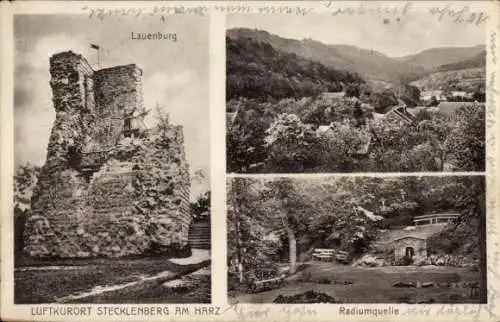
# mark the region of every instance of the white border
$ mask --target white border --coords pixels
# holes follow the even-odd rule
[[[495,105],[488,105],[488,121],[493,123],[487,130],[487,137],[494,136],[496,142],[488,141],[487,152],[488,161],[486,169],[487,179],[488,235],[487,247],[488,253],[488,263],[489,305],[448,305],[362,304],[342,305],[348,307],[379,308],[397,307],[404,314],[377,316],[342,316],[338,314],[340,305],[317,304],[313,305],[293,305],[251,304],[232,307],[227,306],[225,191],[226,187],[225,160],[225,16],[228,11],[248,10],[255,12],[264,7],[277,9],[287,6],[294,8],[300,7],[320,12],[332,12],[333,8],[358,6],[359,2],[331,2],[332,6],[327,7],[328,1],[280,2],[275,1],[229,2],[179,2],[57,2],[0,2],[1,14],[1,100],[1,184],[0,197],[2,210],[1,245],[2,256],[1,271],[1,317],[5,320],[29,320],[52,321],[77,320],[136,321],[150,320],[165,321],[233,321],[237,320],[254,321],[329,321],[333,320],[352,321],[425,321],[429,320],[450,321],[489,321],[500,320],[500,293],[495,290],[500,283],[498,263],[493,261],[500,252],[497,240],[499,235],[499,212],[498,199],[500,188],[497,178],[499,156],[498,121],[499,117],[498,94],[488,90],[487,102],[497,101]],[[192,315],[186,316],[94,316],[84,318],[57,316],[31,316],[30,308],[47,306],[56,307],[61,305],[13,305],[13,260],[12,256],[13,242],[12,223],[13,126],[13,53],[12,14],[17,13],[46,14],[51,13],[82,13],[82,7],[114,9],[137,7],[152,13],[155,6],[163,7],[170,6],[206,7],[210,15],[210,100],[212,212],[212,307],[218,307],[223,315],[194,315],[195,307],[209,307],[205,305],[168,305],[173,313],[174,307],[190,307]],[[491,15],[487,28],[487,37],[496,32],[496,49],[492,52],[491,41],[488,37],[487,76],[495,72],[496,77],[494,89],[500,88],[498,79],[500,60],[494,66],[491,55],[499,56],[499,20],[500,4],[496,2],[477,2],[433,2],[432,5],[468,5],[473,9],[483,9]],[[395,173],[361,174],[375,176],[436,175],[476,175],[481,173]],[[300,174],[293,177],[317,177],[321,174]],[[497,318],[490,316],[485,308],[492,308]],[[412,2],[416,6],[426,6],[425,2]],[[360,174],[331,174],[341,176],[352,176]],[[447,314],[437,315],[444,308]],[[396,1],[389,1],[390,5],[397,5]],[[475,310],[478,314],[466,315]],[[129,307],[126,305],[113,305],[117,307]],[[228,177],[240,177],[231,173]],[[92,305],[93,309],[103,305]],[[265,175],[270,177],[283,175]]]

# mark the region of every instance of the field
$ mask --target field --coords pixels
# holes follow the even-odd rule
[[[312,263],[304,265],[304,269],[292,276],[279,288],[252,294],[246,294],[240,290],[229,293],[230,303],[271,303],[280,295],[289,296],[309,291],[313,291],[326,294],[336,299],[342,303],[459,303],[477,303],[479,300],[477,296],[471,296],[470,288],[456,285],[468,282],[478,282],[480,273],[467,271],[467,269],[452,267],[424,266],[420,267],[412,266],[395,266],[371,268],[356,268],[328,263]],[[393,287],[398,282],[428,283],[432,282],[441,286],[425,287]]]
[[[23,260],[17,263],[14,275],[14,296],[16,304],[55,303],[209,303],[211,291],[210,259],[205,252],[187,259],[144,258],[118,259],[93,259],[45,261]]]

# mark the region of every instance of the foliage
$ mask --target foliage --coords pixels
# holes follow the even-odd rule
[[[290,172],[346,172],[365,171],[388,172],[449,171],[454,168],[465,171],[483,171],[485,158],[484,105],[472,103],[458,108],[449,116],[424,109],[420,109],[413,123],[403,122],[397,118],[370,117],[372,113],[356,99],[337,98],[322,96],[317,98],[287,99],[276,102],[259,103],[252,100],[238,100],[238,116],[227,134],[227,149],[228,171],[233,172]]]
[[[405,255],[405,256],[402,257],[395,261],[394,265],[397,266],[408,266],[413,264],[413,260],[412,258]]]
[[[348,85],[345,91],[345,95],[348,97],[360,97],[360,86],[357,84],[352,84]]]
[[[355,258],[367,252],[371,247],[371,243],[378,237],[381,228],[385,229],[400,228],[411,224],[413,216],[437,212],[460,211],[468,214],[442,236],[437,238],[446,251],[452,246],[457,248],[457,252],[470,254],[477,249],[468,244],[478,245],[478,239],[471,240],[470,236],[477,234],[477,224],[471,224],[478,218],[477,207],[471,210],[471,205],[484,200],[484,192],[473,193],[484,180],[478,177],[397,177],[381,178],[359,177],[345,177],[341,178],[303,179],[249,179],[237,178],[232,181],[228,197],[233,201],[235,196],[234,184],[240,184],[238,203],[231,205],[229,223],[231,233],[228,239],[228,251],[231,257],[238,253],[235,233],[236,219],[240,220],[240,244],[253,249],[240,253],[249,267],[262,271],[269,262],[291,261],[290,251],[295,250],[297,255],[309,252],[315,248],[332,248],[346,251]],[[384,217],[383,221],[373,221],[356,208],[360,206]],[[448,240],[453,241],[451,246],[444,245],[449,235],[454,233],[458,235]],[[290,230],[297,247],[291,247]]]
[[[478,104],[474,103],[459,108],[455,113],[452,127],[445,143],[445,147],[452,160],[454,165],[459,169],[465,171],[484,171],[485,167],[485,108],[484,104]]]
[[[434,72],[412,83],[415,86],[426,89],[440,89],[446,92],[453,91],[484,92],[486,84],[485,78],[486,77],[484,65],[481,67],[453,70],[446,70]],[[484,59],[482,63],[486,63]]]
[[[13,215],[14,215],[14,244],[15,254],[19,255],[22,251],[24,247],[24,232],[25,224],[31,205],[31,197],[39,176],[41,168],[29,163],[16,166],[14,177]]]
[[[385,91],[373,93],[371,96],[370,101],[374,108],[377,113],[384,113],[386,112],[388,107],[390,107],[394,106],[398,104],[398,101],[395,95],[392,91],[386,90]]]
[[[208,219],[210,219],[211,199],[211,195],[210,191],[206,191],[198,196],[196,200],[196,201],[190,203],[190,210],[192,215],[195,220]]]
[[[29,163],[25,163],[16,167],[14,177],[14,207],[18,207],[22,209],[30,208],[30,201],[32,193],[38,179],[40,172],[40,167]]]
[[[398,88],[398,93],[401,100],[409,107],[413,107],[417,106],[420,100],[420,91],[416,86],[410,85],[403,85]]]
[[[227,79],[226,86],[227,100],[240,97],[253,98],[260,100],[279,99],[291,97],[297,98],[315,96],[322,92],[338,92],[342,90],[342,83],[362,82],[359,76],[329,68],[318,62],[303,58],[293,53],[288,53],[277,50],[268,43],[256,41],[250,38],[241,37],[237,39],[226,38],[226,61]]]
[[[287,172],[285,171],[298,172],[305,171],[317,163],[315,154],[310,152],[318,148],[315,138],[315,132],[311,125],[304,125],[296,115],[290,114],[281,114],[276,121],[272,123],[266,131],[267,135],[265,139],[268,150],[266,165],[271,168],[279,172]]]
[[[338,300],[331,296],[324,293],[316,292],[312,290],[303,293],[290,296],[278,295],[273,302],[279,304],[304,304],[333,303],[340,303]]]

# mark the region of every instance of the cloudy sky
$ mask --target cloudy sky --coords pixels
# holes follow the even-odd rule
[[[309,14],[304,16],[288,15],[277,16],[249,14],[245,15],[237,14],[227,16],[227,24],[228,28],[244,27],[262,29],[285,38],[300,39],[310,38],[328,44],[346,44],[377,51],[392,57],[398,57],[419,52],[428,48],[454,46],[469,46],[481,44],[485,44],[485,23],[481,24],[478,28],[475,24],[455,23],[453,19],[446,16],[441,19],[428,13],[429,8],[419,3],[414,3],[404,16],[397,14],[392,15],[384,14],[368,14],[356,15],[346,14],[333,16],[329,14]],[[399,4],[393,1],[385,3],[389,6],[395,7]],[[400,4],[399,12],[401,12],[404,4]]]
[[[167,110],[172,123],[183,125],[187,156],[193,178],[192,196],[195,196],[208,188],[208,177],[210,173],[209,121],[208,62],[209,35],[208,19],[197,17],[170,17],[163,23],[159,19],[107,18],[101,21],[97,19],[90,19],[85,15],[20,15],[15,17],[14,31],[15,45],[15,156],[16,164],[28,162],[40,165],[44,163],[50,130],[55,117],[51,100],[52,95],[49,83],[49,57],[55,53],[69,50],[84,55],[92,66],[97,69],[97,52],[89,47],[89,43],[99,44],[110,51],[102,60],[102,68],[134,63],[143,69],[144,101],[146,107],[154,107],[157,102]],[[131,39],[132,32],[150,32],[177,33],[177,42],[158,40],[140,41]],[[150,118],[146,123],[153,124]]]

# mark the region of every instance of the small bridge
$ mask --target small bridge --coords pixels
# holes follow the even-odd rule
[[[460,213],[439,213],[437,214],[432,214],[417,216],[413,218],[413,219],[415,226],[430,225],[443,224],[447,224],[452,223],[455,219],[459,217]]]

